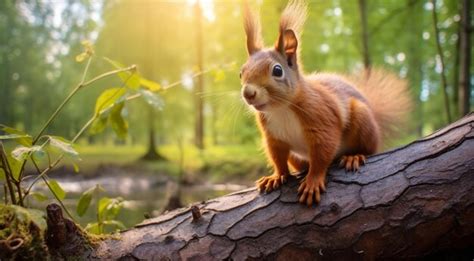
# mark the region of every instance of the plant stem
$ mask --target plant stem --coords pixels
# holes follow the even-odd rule
[[[16,204],[16,199],[13,188],[12,183],[11,179],[10,181],[10,176],[13,180],[13,177],[11,171],[5,151],[3,144],[4,143],[0,141],[0,155],[2,163],[2,169],[3,169],[5,173],[6,183],[7,184],[11,199],[12,203],[12,204]]]
[[[92,56],[90,56],[88,60],[82,76],[81,83],[81,84],[85,82],[85,80],[90,64],[91,64]]]
[[[50,185],[45,176],[42,176],[42,178],[45,183],[48,187],[50,191],[51,191],[53,195],[59,203],[66,213],[71,219],[73,222],[77,223],[76,221],[69,211],[66,207],[61,200],[53,190]]]
[[[43,133],[55,118],[68,102],[80,89],[89,85],[103,78],[122,72],[134,70],[137,69],[135,65],[130,66],[126,68],[119,69],[107,72],[97,76],[90,80],[84,83],[85,78],[91,59],[89,59],[88,63],[84,72],[81,83],[74,88],[71,92],[56,110],[43,127],[33,141],[33,144],[36,144]],[[60,156],[59,155],[58,159],[51,164],[36,177],[30,185],[26,192],[29,193],[33,185],[59,163],[64,156],[64,154]],[[93,116],[86,124],[74,138],[72,141],[74,143],[79,137],[92,123],[95,118]],[[20,173],[23,173],[26,162],[24,159],[21,169]],[[20,181],[21,179],[21,174],[20,175]]]
[[[137,66],[133,65],[126,68],[120,69],[115,70],[104,73],[86,82],[82,82],[76,86],[66,98],[58,107],[42,128],[33,141],[33,144],[35,144],[44,132],[46,129],[57,116],[59,113],[69,101],[80,89],[89,85],[101,79],[121,72],[134,70]],[[90,60],[89,61],[86,67],[88,69]],[[84,81],[84,78],[85,74],[84,74],[83,79]],[[85,73],[87,72],[86,70]]]
[[[45,169],[42,171],[38,171],[39,174],[32,182],[25,193],[28,194],[36,182],[41,178],[42,178],[61,161],[65,154],[61,154],[56,160]],[[97,117],[111,108],[111,107],[103,109],[96,115],[95,113],[88,121],[74,137],[71,141],[71,143],[75,143],[77,140],[93,122]],[[96,77],[94,81],[99,79],[102,77],[106,77],[103,75],[109,75],[107,72],[106,74],[102,74],[102,76]],[[113,72],[117,73],[125,70],[126,71],[125,69],[119,69],[121,70],[116,70]],[[135,66],[131,66],[126,70],[130,70],[135,68]],[[126,81],[123,83],[122,88],[126,83],[130,77],[128,77]]]
[[[18,205],[23,206],[24,206],[23,200],[23,196],[21,186],[21,182],[17,181],[19,182],[14,182],[17,188],[18,200]]]
[[[82,87],[88,86],[94,82],[106,77],[122,72],[131,71],[136,69],[136,65],[131,65],[131,66],[124,68],[119,69],[107,72],[97,76],[94,78],[82,84]]]
[[[7,205],[8,205],[8,191],[7,191],[8,189],[6,184],[3,185],[4,189],[4,204]]]
[[[62,201],[51,187],[45,176],[41,176],[41,177],[53,195],[62,207],[68,216],[75,222],[76,222],[73,217],[65,206]],[[34,159],[32,155],[31,158],[31,160],[35,168],[40,175],[41,171],[38,165]],[[28,195],[29,192],[31,188],[31,186],[27,192],[25,192],[25,196]]]
[[[44,177],[47,173],[59,163],[64,156],[64,154],[62,154],[50,165],[45,169],[43,171],[39,171],[39,173],[32,182],[26,191],[25,194],[29,194],[33,186],[39,179]],[[39,169],[40,168],[36,169],[39,170]]]
[[[75,87],[57,108],[54,113],[53,113],[45,124],[34,139],[33,141],[33,145],[36,144],[36,143],[44,132],[49,126],[59,113],[70,100],[84,85],[85,78],[91,62],[92,58],[93,57],[89,57],[89,58],[83,73],[81,82]]]

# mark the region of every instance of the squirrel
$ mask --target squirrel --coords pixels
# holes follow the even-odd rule
[[[302,28],[306,18],[307,7],[304,1],[290,1],[282,13],[279,25],[279,35],[273,47],[264,48],[259,18],[244,2],[243,13],[248,59],[241,69],[240,75],[242,87],[241,93],[244,101],[255,111],[257,124],[263,138],[265,150],[269,161],[275,172],[256,181],[257,188],[261,191],[271,192],[284,184],[290,174],[289,165],[296,171],[308,171],[298,188],[299,202],[309,206],[320,202],[320,194],[325,191],[326,171],[335,159],[340,159],[340,165],[348,171],[357,171],[366,161],[366,157],[376,153],[380,148],[383,140],[392,136],[403,122],[411,108],[411,100],[406,81],[381,69],[363,70],[359,75],[347,76],[342,74],[322,73],[304,74],[299,53],[299,45]]]

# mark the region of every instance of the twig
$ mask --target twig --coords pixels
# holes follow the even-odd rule
[[[136,70],[136,65],[132,65],[128,67],[115,70],[104,73],[82,84],[82,88],[83,87],[87,86],[94,82],[106,77],[122,72],[131,71]]]
[[[431,2],[433,6],[432,8],[433,22],[435,34],[435,39],[440,60],[441,66],[441,77],[443,90],[443,94],[448,123],[452,122],[451,121],[451,117],[449,101],[447,90],[447,82],[445,72],[445,68],[444,57],[439,37],[439,29],[437,25],[438,23],[437,15],[436,10],[436,0],[431,0]]]
[[[8,189],[6,184],[3,184],[4,190],[4,204],[7,205],[8,203]]]
[[[40,176],[48,187],[51,192],[56,199],[67,214],[74,222],[76,222],[74,218],[70,213],[62,201],[51,187],[45,176],[46,175]],[[40,175],[41,171],[33,156],[31,156],[31,160],[35,168]],[[26,193],[25,191],[25,196],[29,193],[29,189]],[[31,187],[30,188],[31,190]]]
[[[5,174],[6,184],[7,184],[11,199],[12,203],[12,204],[16,204],[16,198],[14,194],[13,186],[12,185],[12,181],[10,180],[10,176],[13,180],[13,178],[10,167],[5,151],[2,140],[1,142],[0,140],[0,155],[2,163],[2,169],[4,170]]]

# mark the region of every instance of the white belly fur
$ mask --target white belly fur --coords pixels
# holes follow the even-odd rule
[[[302,127],[299,120],[293,111],[286,107],[275,109],[265,113],[265,117],[267,120],[267,127],[269,132],[277,139],[285,142],[289,144],[291,152],[295,154],[301,158],[307,160],[309,157],[309,152],[307,143],[305,141],[303,132]]]

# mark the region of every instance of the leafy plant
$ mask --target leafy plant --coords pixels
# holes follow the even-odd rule
[[[141,97],[148,103],[159,109],[163,106],[162,99],[155,93],[162,89],[159,84],[144,78],[139,74],[135,65],[125,66],[108,58],[104,58],[116,69],[101,74],[86,80],[89,67],[94,56],[94,51],[91,42],[83,41],[84,51],[76,57],[76,62],[86,62],[80,83],[76,85],[48,119],[38,133],[33,136],[21,130],[0,124],[0,131],[4,133],[0,138],[0,181],[4,183],[5,203],[24,206],[26,197],[31,196],[40,201],[48,199],[44,194],[32,191],[37,182],[42,180],[70,218],[74,219],[62,201],[67,195],[58,182],[47,175],[66,157],[72,160],[76,170],[78,169],[74,162],[79,160],[79,153],[74,149],[74,144],[78,139],[88,129],[93,133],[102,132],[109,124],[120,138],[126,137],[128,130],[128,124],[122,113],[126,102]],[[115,75],[119,76],[123,84],[104,90],[97,99],[94,113],[71,140],[61,137],[44,133],[72,98],[81,90],[103,79]],[[104,226],[111,225],[122,227],[119,222],[113,220],[120,209],[122,200],[116,199],[103,198],[98,201],[98,218],[96,224],[97,229],[91,229],[92,231],[102,233]],[[92,190],[85,191],[80,200],[77,211],[79,215],[85,213],[92,198]],[[37,171],[37,175],[26,175],[25,168],[27,163],[32,164]],[[16,146],[4,146],[4,142],[11,142],[17,144]],[[46,163],[46,167],[42,169],[40,163]]]
[[[79,216],[82,216],[86,213],[90,206],[94,195],[96,195],[97,201],[96,217],[96,221],[88,224],[85,229],[90,232],[97,234],[101,234],[105,232],[105,227],[108,227],[117,229],[121,229],[125,228],[122,222],[114,219],[118,214],[123,206],[123,199],[119,197],[117,198],[99,197],[100,192],[106,191],[99,185],[97,185],[82,193],[77,205],[76,211]]]

